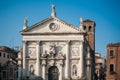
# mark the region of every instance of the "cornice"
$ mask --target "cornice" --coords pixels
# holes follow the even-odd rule
[[[21,32],[22,35],[80,35],[80,34],[84,35],[86,33],[83,32],[75,33],[71,32],[73,33],[69,32],[65,32],[57,33],[58,32],[54,33],[56,32],[52,33],[35,33],[25,32]]]

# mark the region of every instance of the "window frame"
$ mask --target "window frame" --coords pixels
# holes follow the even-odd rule
[[[115,64],[114,64],[110,64],[109,67],[109,72],[112,74],[116,73],[115,72]],[[111,69],[111,65],[112,65],[112,72]]]
[[[3,53],[3,57],[6,58],[6,53]]]
[[[0,57],[2,57],[2,52],[0,52]]]
[[[88,32],[89,30],[91,33],[92,29],[92,26],[89,26],[88,28]]]
[[[86,30],[87,27],[85,26],[83,26],[83,30]]]
[[[112,57],[110,58],[114,57],[115,53],[116,52],[112,49],[110,49],[109,52],[109,57]],[[111,52],[112,50],[112,54],[111,56]]]

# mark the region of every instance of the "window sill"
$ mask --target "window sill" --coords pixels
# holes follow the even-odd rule
[[[114,74],[117,73],[113,71],[111,72],[110,73],[110,74]]]

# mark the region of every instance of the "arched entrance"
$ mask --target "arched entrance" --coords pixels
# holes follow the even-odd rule
[[[58,68],[55,66],[53,66],[49,68],[48,71],[48,80],[58,80]]]

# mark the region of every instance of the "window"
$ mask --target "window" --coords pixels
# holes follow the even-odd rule
[[[89,31],[92,31],[92,27],[90,25],[89,27]]]
[[[7,58],[9,58],[9,54],[8,53]]]
[[[16,71],[16,76],[18,79],[18,71]]]
[[[86,30],[86,26],[83,26],[83,30]]]
[[[1,58],[1,54],[2,54],[0,51],[0,56]]]
[[[5,52],[3,56],[4,58],[5,56]]]
[[[114,64],[110,64],[110,73],[113,73],[114,71]]]
[[[3,77],[4,79],[8,76],[5,75],[7,75],[6,71],[3,71]]]
[[[110,57],[113,57],[114,55],[114,50],[110,50]]]
[[[1,64],[0,62],[0,66],[1,68]]]

